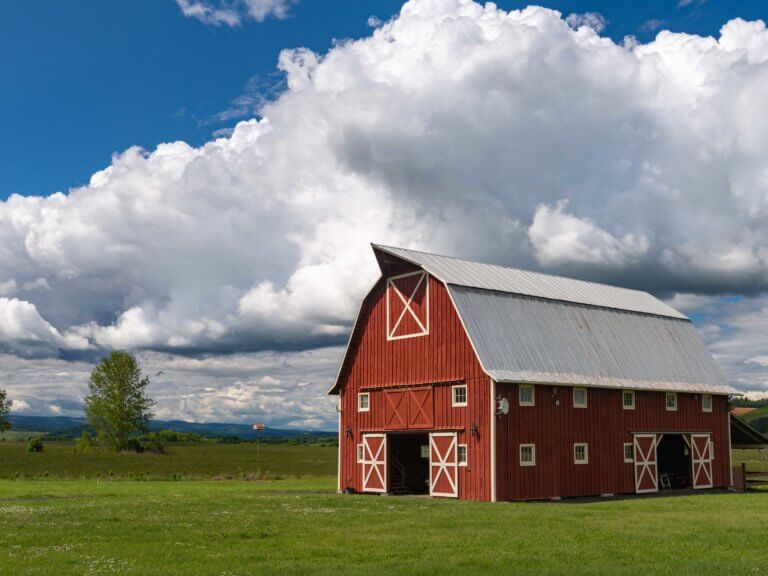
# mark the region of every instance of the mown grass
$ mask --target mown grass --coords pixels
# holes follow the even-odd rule
[[[490,504],[421,498],[337,495],[333,491],[333,478],[257,482],[0,481],[0,573],[17,575],[118,574],[132,575],[361,574],[756,574],[768,572],[768,493],[728,494],[699,494],[691,496],[641,498],[590,503],[542,503]]]
[[[74,452],[72,441],[45,442],[43,453],[27,453],[25,442],[0,442],[0,478],[38,478],[43,477],[65,479],[154,479],[158,480],[181,479],[237,479],[256,477],[256,445],[251,443],[233,444],[202,443],[198,444],[169,444],[165,455],[146,453],[115,454],[100,448],[84,454]],[[337,460],[337,448],[314,445],[298,446],[275,444],[262,444],[259,449],[259,478],[283,478],[335,475]]]

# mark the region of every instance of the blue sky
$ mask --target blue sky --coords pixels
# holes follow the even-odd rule
[[[159,143],[180,139],[196,146],[211,138],[213,131],[234,125],[235,118],[222,119],[216,116],[232,108],[232,102],[245,91],[250,79],[256,78],[257,87],[269,95],[269,87],[279,85],[280,77],[274,69],[282,48],[306,47],[323,53],[335,39],[358,38],[371,32],[365,23],[371,14],[385,20],[399,10],[400,1],[306,0],[291,5],[289,18],[243,22],[239,27],[207,26],[194,19],[184,17],[173,0],[136,0],[129,4],[96,0],[74,2],[7,2],[0,23],[0,132],[0,199],[12,194],[44,195],[86,184],[91,174],[109,163],[111,154],[137,144],[150,150]],[[737,16],[747,19],[766,18],[766,5],[756,0],[712,1],[693,0],[680,8],[677,1],[619,2],[612,0],[570,0],[538,3],[568,13],[599,12],[609,21],[604,33],[619,42],[626,35],[635,35],[641,42],[654,37],[657,27],[703,35],[716,34],[724,22]],[[527,3],[501,0],[498,5],[506,9],[519,8]]]
[[[77,2],[6,2],[0,29],[0,388],[7,389],[19,413],[78,415],[93,359],[112,348],[133,351],[152,378],[159,418],[205,421],[267,421],[270,425],[327,428],[335,422],[334,402],[326,397],[361,299],[379,274],[368,243],[372,241],[651,291],[690,316],[732,385],[748,393],[768,394],[768,35],[764,3],[744,1],[545,1],[562,14],[509,0],[486,6],[462,0],[413,0],[401,13],[399,1],[305,0],[139,0],[127,3],[82,0]]]

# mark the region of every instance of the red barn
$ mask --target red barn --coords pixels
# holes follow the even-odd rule
[[[570,497],[653,492],[667,489],[727,487],[731,481],[728,395],[733,393],[688,318],[648,293],[396,248],[373,245],[382,275],[363,301],[332,394],[339,395],[339,490],[397,494],[411,493],[489,501]]]

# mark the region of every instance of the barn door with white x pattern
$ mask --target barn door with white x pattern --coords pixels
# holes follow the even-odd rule
[[[636,493],[658,492],[658,484],[657,447],[659,438],[656,434],[635,434],[634,439],[635,475]]]
[[[418,271],[387,278],[387,284],[386,303],[387,307],[387,340],[395,340],[423,336],[429,334],[429,281],[426,272]]]
[[[693,486],[694,489],[710,488],[713,487],[712,469],[712,448],[711,439],[709,434],[691,434],[691,443]]]
[[[457,433],[430,433],[430,496],[458,497],[458,473],[457,450]]]
[[[386,434],[363,434],[363,441],[362,482],[362,488],[363,492],[368,492],[385,493],[387,490],[387,457]]]

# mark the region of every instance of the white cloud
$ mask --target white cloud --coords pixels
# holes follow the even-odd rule
[[[595,32],[600,33],[604,31],[608,23],[607,19],[602,14],[595,12],[586,12],[584,13],[572,13],[566,17],[566,22],[574,28],[578,28],[585,26],[592,28]]]
[[[14,298],[0,297],[0,351],[12,351],[23,356],[35,356],[55,354],[58,349],[79,350],[86,350],[90,345],[86,339],[74,334],[62,334],[49,323],[42,318],[34,305],[29,302]]]
[[[539,263],[545,266],[557,266],[565,264],[584,264],[622,267],[644,255],[649,247],[648,239],[641,235],[626,234],[619,239],[596,225],[588,219],[580,219],[564,212],[569,202],[561,199],[553,208],[546,205],[537,206],[529,232],[534,254]]]
[[[556,12],[535,6],[511,12],[463,0],[415,0],[364,39],[339,43],[323,55],[303,49],[283,51],[278,64],[286,76],[285,93],[259,106],[258,119],[239,123],[231,133],[197,148],[178,142],[162,144],[152,152],[130,147],[85,186],[48,197],[13,196],[0,204],[0,279],[13,282],[14,329],[0,333],[3,350],[19,354],[70,354],[87,346],[130,348],[191,355],[310,349],[341,344],[363,294],[378,274],[367,244],[371,241],[429,249],[500,263],[553,270],[665,293],[712,294],[724,292],[759,294],[768,290],[768,100],[768,34],[763,23],[732,20],[715,39],[661,31],[652,43],[618,45],[585,26],[573,28]],[[188,1],[181,7],[235,8],[242,19],[246,5]],[[23,289],[41,278],[50,289]]]
[[[175,0],[185,17],[195,18],[204,24],[218,26],[224,25],[232,27],[240,25],[243,19],[252,19],[258,22],[262,22],[269,17],[281,19],[288,16],[289,7],[293,0],[234,0],[230,1],[222,0]]]

